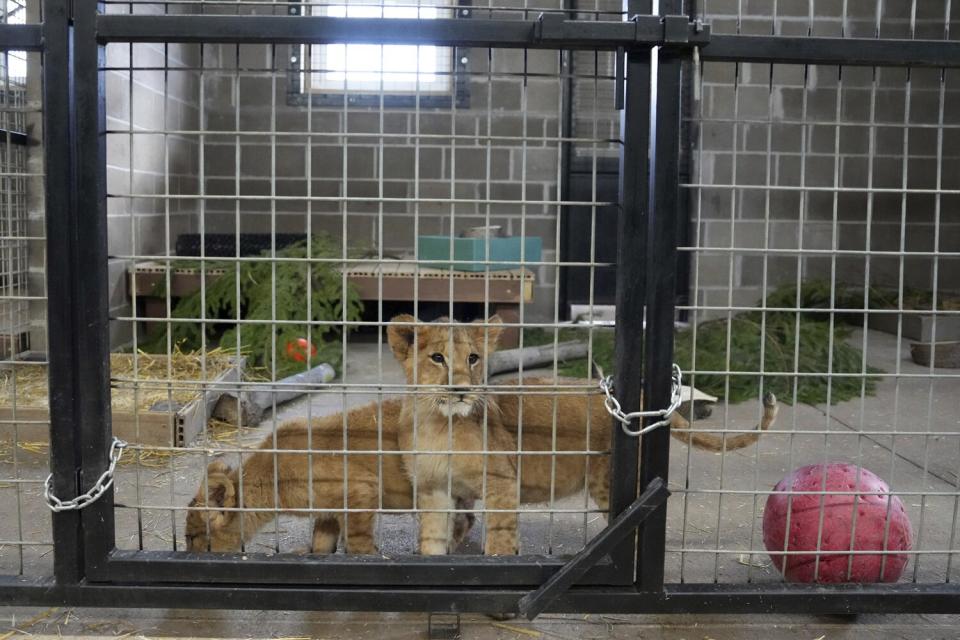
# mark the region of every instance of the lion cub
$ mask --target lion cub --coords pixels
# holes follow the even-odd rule
[[[495,403],[480,391],[485,382],[485,357],[494,350],[502,330],[500,317],[494,315],[483,324],[477,323],[447,326],[419,323],[413,316],[401,315],[393,318],[387,333],[391,350],[403,367],[409,384],[417,386],[404,397],[398,425],[398,445],[404,452],[403,465],[413,485],[420,515],[419,548],[421,555],[446,554],[454,545],[454,522],[450,512],[458,503],[467,504],[482,498],[486,509],[484,552],[489,555],[514,555],[518,548],[517,519],[518,499],[516,441],[502,425]]]
[[[397,400],[386,400],[380,406],[374,403],[348,411],[314,419],[309,426],[304,418],[287,421],[263,440],[257,450],[244,454],[242,468],[232,468],[221,460],[212,461],[189,507],[201,507],[189,511],[186,520],[185,537],[188,550],[196,552],[213,551],[239,551],[277,512],[315,518],[311,553],[334,553],[342,537],[348,554],[371,554],[377,551],[374,541],[374,516],[379,509],[411,509],[413,491],[396,451],[397,430],[401,406]],[[458,513],[454,519],[453,544],[457,544],[465,538],[474,522],[473,514]],[[318,514],[307,510],[311,508],[331,511]],[[329,452],[349,450],[349,455]],[[238,512],[239,507],[254,510]]]

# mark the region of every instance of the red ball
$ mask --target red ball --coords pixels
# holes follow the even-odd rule
[[[763,518],[763,540],[772,561],[788,581],[833,583],[844,582],[865,583],[898,581],[908,561],[907,554],[832,554],[816,553],[820,537],[819,551],[908,551],[912,548],[913,532],[902,502],[897,496],[889,496],[889,487],[881,478],[863,467],[858,470],[856,465],[844,463],[829,463],[802,467],[789,474],[778,483],[767,500]],[[795,491],[861,492],[862,493],[789,495],[782,492]],[[851,548],[851,534],[856,510],[855,539]],[[789,513],[789,544],[785,547],[788,509]],[[781,553],[786,550],[814,552],[794,555]]]

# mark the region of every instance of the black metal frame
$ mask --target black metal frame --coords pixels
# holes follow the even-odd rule
[[[650,16],[650,0],[630,0],[628,22],[578,22],[553,14],[534,20],[443,20],[415,21],[298,17],[100,15],[95,2],[44,0],[43,25],[0,25],[0,50],[26,49],[43,51],[50,355],[51,461],[55,493],[69,497],[87,489],[106,466],[110,436],[105,193],[103,54],[107,42],[231,42],[254,43],[395,42],[488,47],[625,50],[626,55],[617,312],[617,391],[626,412],[638,409],[641,386],[641,370],[646,408],[667,405],[676,272],[678,170],[683,62],[698,45],[704,60],[960,67],[960,42],[894,41],[790,37],[716,36],[680,15],[680,0],[660,0],[667,17]],[[640,448],[617,427],[612,445],[611,526],[568,565],[559,557],[412,557],[393,560],[337,556],[308,558],[117,551],[114,542],[112,492],[82,511],[53,515],[54,575],[49,578],[0,577],[0,604],[379,610],[431,610],[536,613],[540,611],[788,613],[920,612],[949,613],[960,611],[960,586],[903,584],[824,587],[817,585],[664,585],[665,508],[657,506],[668,471],[669,434],[660,429],[644,437]],[[656,93],[651,93],[651,48],[658,48]],[[646,310],[646,338],[637,330]]]

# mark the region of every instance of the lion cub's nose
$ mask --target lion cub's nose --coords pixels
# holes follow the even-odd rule
[[[456,387],[451,390],[458,395],[459,399],[463,400],[466,394],[469,393],[469,388],[463,387]]]

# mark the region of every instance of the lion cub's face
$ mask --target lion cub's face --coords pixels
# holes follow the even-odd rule
[[[236,512],[217,509],[236,507],[236,496],[232,469],[221,461],[214,461],[208,466],[206,482],[202,482],[197,494],[189,504],[190,507],[209,507],[209,511],[192,510],[187,513],[185,528],[185,540],[188,551],[196,552],[217,551],[228,551],[240,549],[240,535],[231,527]]]
[[[502,330],[500,317],[495,315],[486,321],[487,326],[476,323],[453,326],[442,326],[420,323],[412,316],[404,314],[394,317],[391,322],[395,323],[388,328],[388,340],[394,355],[404,368],[408,383],[434,387],[417,395],[418,408],[428,412],[437,412],[446,417],[455,416],[466,417],[483,412],[484,397],[479,388],[485,381],[485,357],[493,352]],[[448,321],[443,317],[440,322]]]

